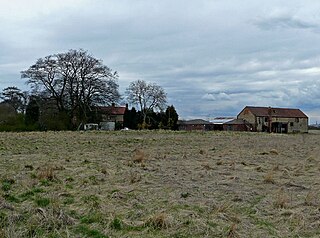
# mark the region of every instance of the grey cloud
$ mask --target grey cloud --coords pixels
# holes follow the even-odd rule
[[[271,17],[257,20],[253,23],[261,29],[265,30],[280,29],[312,29],[314,30],[319,29],[319,25],[314,23],[309,22],[298,19],[291,16],[279,16],[275,17]]]
[[[154,82],[164,87],[168,94],[169,104],[174,104],[181,117],[204,117],[216,115],[235,115],[246,105],[263,105],[300,107],[315,112],[320,111],[319,93],[320,87],[313,84],[320,76],[320,52],[316,42],[320,41],[320,34],[316,34],[319,20],[315,16],[320,6],[315,3],[300,5],[299,1],[292,0],[289,5],[286,1],[271,0],[264,3],[252,0],[245,0],[237,5],[233,0],[217,1],[202,0],[196,1],[143,0],[131,1],[73,0],[64,4],[48,0],[50,7],[40,7],[39,1],[29,0],[27,9],[14,11],[17,16],[7,15],[5,3],[0,2],[0,25],[2,32],[0,39],[0,83],[2,88],[13,82],[24,86],[24,80],[19,80],[20,72],[35,62],[37,58],[71,49],[84,48],[111,68],[118,71],[120,76],[119,82],[122,93],[131,81],[141,79]],[[11,9],[17,8],[17,3],[10,3]],[[304,30],[304,34],[299,35],[296,30]]]

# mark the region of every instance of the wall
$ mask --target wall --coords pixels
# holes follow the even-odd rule
[[[204,131],[213,130],[213,125],[207,124],[208,125],[204,124],[180,124],[179,126],[179,130],[193,131],[194,130]]]
[[[224,124],[223,127],[224,130],[227,131],[248,131],[248,127],[247,129],[246,125],[242,124]]]
[[[268,130],[269,124],[268,120],[269,122],[269,118],[267,117],[257,117],[256,122],[257,120],[256,131],[261,132],[267,132]]]
[[[308,132],[308,119],[306,118],[277,118],[277,122],[287,122],[288,124],[288,133],[295,133],[297,132],[304,133]]]
[[[293,133],[297,132],[304,133],[308,132],[308,118],[279,118],[273,117],[272,119],[272,123],[278,122],[279,123],[288,123],[288,133]],[[260,132],[264,131],[268,131],[269,124],[268,123],[268,117],[255,117],[248,109],[244,109],[238,116],[239,119],[243,119],[253,125],[253,130],[256,131]]]
[[[237,118],[239,119],[243,119],[253,126],[254,127],[253,130],[256,131],[257,131],[257,127],[254,125],[257,125],[257,122],[255,117],[251,112],[249,109],[244,109],[238,116]]]

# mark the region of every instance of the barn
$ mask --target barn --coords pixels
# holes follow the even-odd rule
[[[308,133],[308,117],[299,109],[285,108],[263,107],[259,107],[247,106],[238,114],[237,119],[241,119],[252,125],[252,131],[262,132],[263,131],[267,132],[282,133]]]

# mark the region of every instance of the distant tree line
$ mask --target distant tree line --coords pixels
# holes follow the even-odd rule
[[[165,111],[161,111],[155,112],[151,110],[147,115],[147,116],[141,111],[137,111],[133,106],[131,110],[126,110],[126,112],[124,116],[124,125],[122,126],[132,129],[163,129],[176,130],[178,129],[177,124],[178,119],[178,115],[173,105],[167,107]]]
[[[131,110],[127,110],[124,116],[124,123],[118,128],[127,127],[131,129],[169,129],[173,130],[177,129],[177,125],[178,115],[173,105],[167,106],[166,94],[163,88],[158,85],[139,80],[130,83],[123,98],[119,93],[118,76],[117,72],[113,71],[102,63],[102,61],[95,58],[86,51],[82,50],[71,50],[67,52],[51,55],[38,59],[35,64],[21,72],[21,77],[26,80],[31,89],[30,91],[23,91],[14,86],[5,88],[0,95],[0,131],[48,130],[73,130],[78,128],[80,124],[91,122],[97,123],[101,121],[101,116],[97,108],[114,104],[118,104],[120,100],[128,102],[133,106]],[[134,107],[137,106],[138,110]]]

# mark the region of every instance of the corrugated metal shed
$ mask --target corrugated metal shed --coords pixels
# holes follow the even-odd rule
[[[209,121],[212,122],[213,124],[220,125],[218,124],[223,124],[227,122],[231,121],[236,118],[234,117],[216,117],[211,120]]]
[[[245,120],[241,119],[236,119],[229,121],[223,124],[230,125],[245,125],[249,123],[245,122]]]

